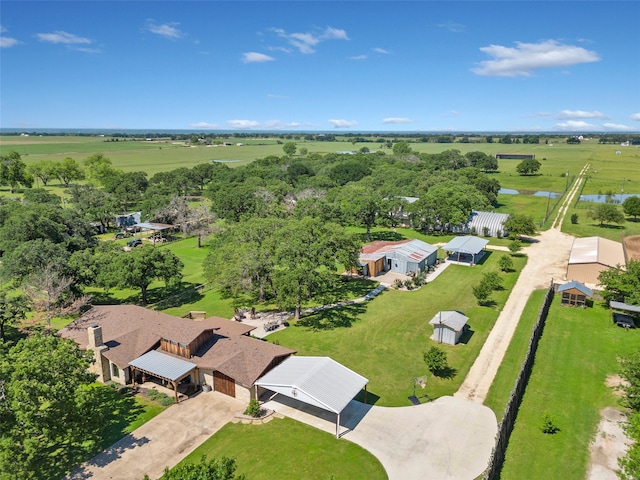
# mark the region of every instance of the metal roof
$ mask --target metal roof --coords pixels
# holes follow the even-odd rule
[[[420,240],[415,239],[408,242],[392,246],[389,250],[399,255],[414,261],[419,262],[423,260],[433,253],[437,251],[438,248]]]
[[[488,240],[473,236],[459,236],[461,237],[456,237],[440,248],[446,251],[469,254],[475,255],[482,251],[489,242]]]
[[[572,281],[558,287],[558,292],[561,292],[575,288],[587,296],[592,296],[592,290],[587,287],[583,284],[577,281]]]
[[[602,237],[594,236],[595,237],[578,238],[574,239],[569,260],[569,264],[599,263],[607,266],[626,265],[622,244]]]
[[[176,381],[182,378],[196,368],[197,364],[168,355],[162,353],[155,350],[152,350],[130,362],[129,365],[135,368],[142,370],[155,376],[163,378],[172,381]]]
[[[451,328],[457,332],[461,331],[464,327],[469,318],[457,311],[442,311],[437,313],[429,323],[432,325],[445,325]]]
[[[145,222],[140,222],[133,225],[144,229],[152,230],[156,231],[160,231],[169,229],[173,227],[173,225],[157,223]]]
[[[504,213],[487,212],[473,211],[468,221],[467,225],[470,231],[476,230],[474,231],[479,234],[484,234],[485,226],[488,230],[488,234],[495,237],[499,231],[502,235],[506,235],[503,226],[504,222],[508,219],[509,215]]]
[[[632,305],[627,304],[622,302],[611,301],[610,306],[611,308],[635,313],[640,313],[640,306]]]
[[[347,405],[364,387],[369,380],[328,357],[291,356],[255,382],[255,384],[284,395],[335,413],[339,414]]]

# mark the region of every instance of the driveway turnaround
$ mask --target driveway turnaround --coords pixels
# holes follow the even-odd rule
[[[65,480],[95,479],[100,480],[141,480],[147,473],[151,479],[160,478],[166,466],[170,468],[174,466],[246,407],[244,403],[218,392],[203,392],[197,395],[170,407],[134,431],[66,476]]]
[[[475,402],[453,397],[441,397],[432,402],[414,406],[389,408],[366,405],[352,400],[341,414],[341,437],[361,446],[373,454],[383,465],[390,480],[474,480],[485,470],[494,444],[497,427],[496,417],[490,409]],[[335,430],[335,415],[281,395],[277,395],[263,405],[267,408],[333,434]]]

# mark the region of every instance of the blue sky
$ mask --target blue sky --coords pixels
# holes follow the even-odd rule
[[[0,127],[7,129],[75,128],[237,130],[354,131],[640,131],[640,1],[500,1],[496,2],[374,1],[337,2],[323,1],[194,1],[0,1]]]

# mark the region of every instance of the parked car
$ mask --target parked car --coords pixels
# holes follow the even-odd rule
[[[126,238],[131,236],[131,233],[128,232],[124,230],[120,230],[122,231],[117,232],[114,237],[115,239],[119,239]]]
[[[129,240],[127,243],[127,246],[132,248],[137,247],[142,247],[143,245],[142,239],[138,238],[134,238],[136,239]]]
[[[129,226],[125,228],[126,231],[132,233],[138,233],[142,231],[142,227],[135,225],[131,226]]]

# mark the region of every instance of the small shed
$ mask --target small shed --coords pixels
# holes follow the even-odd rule
[[[468,317],[457,311],[439,311],[429,323],[434,326],[434,333],[432,338],[440,343],[454,345],[459,342],[460,338],[464,332]]]
[[[562,293],[561,302],[562,305],[577,306],[586,307],[586,299],[592,296],[592,291],[583,284],[577,281],[572,281],[558,287],[558,293]]]

